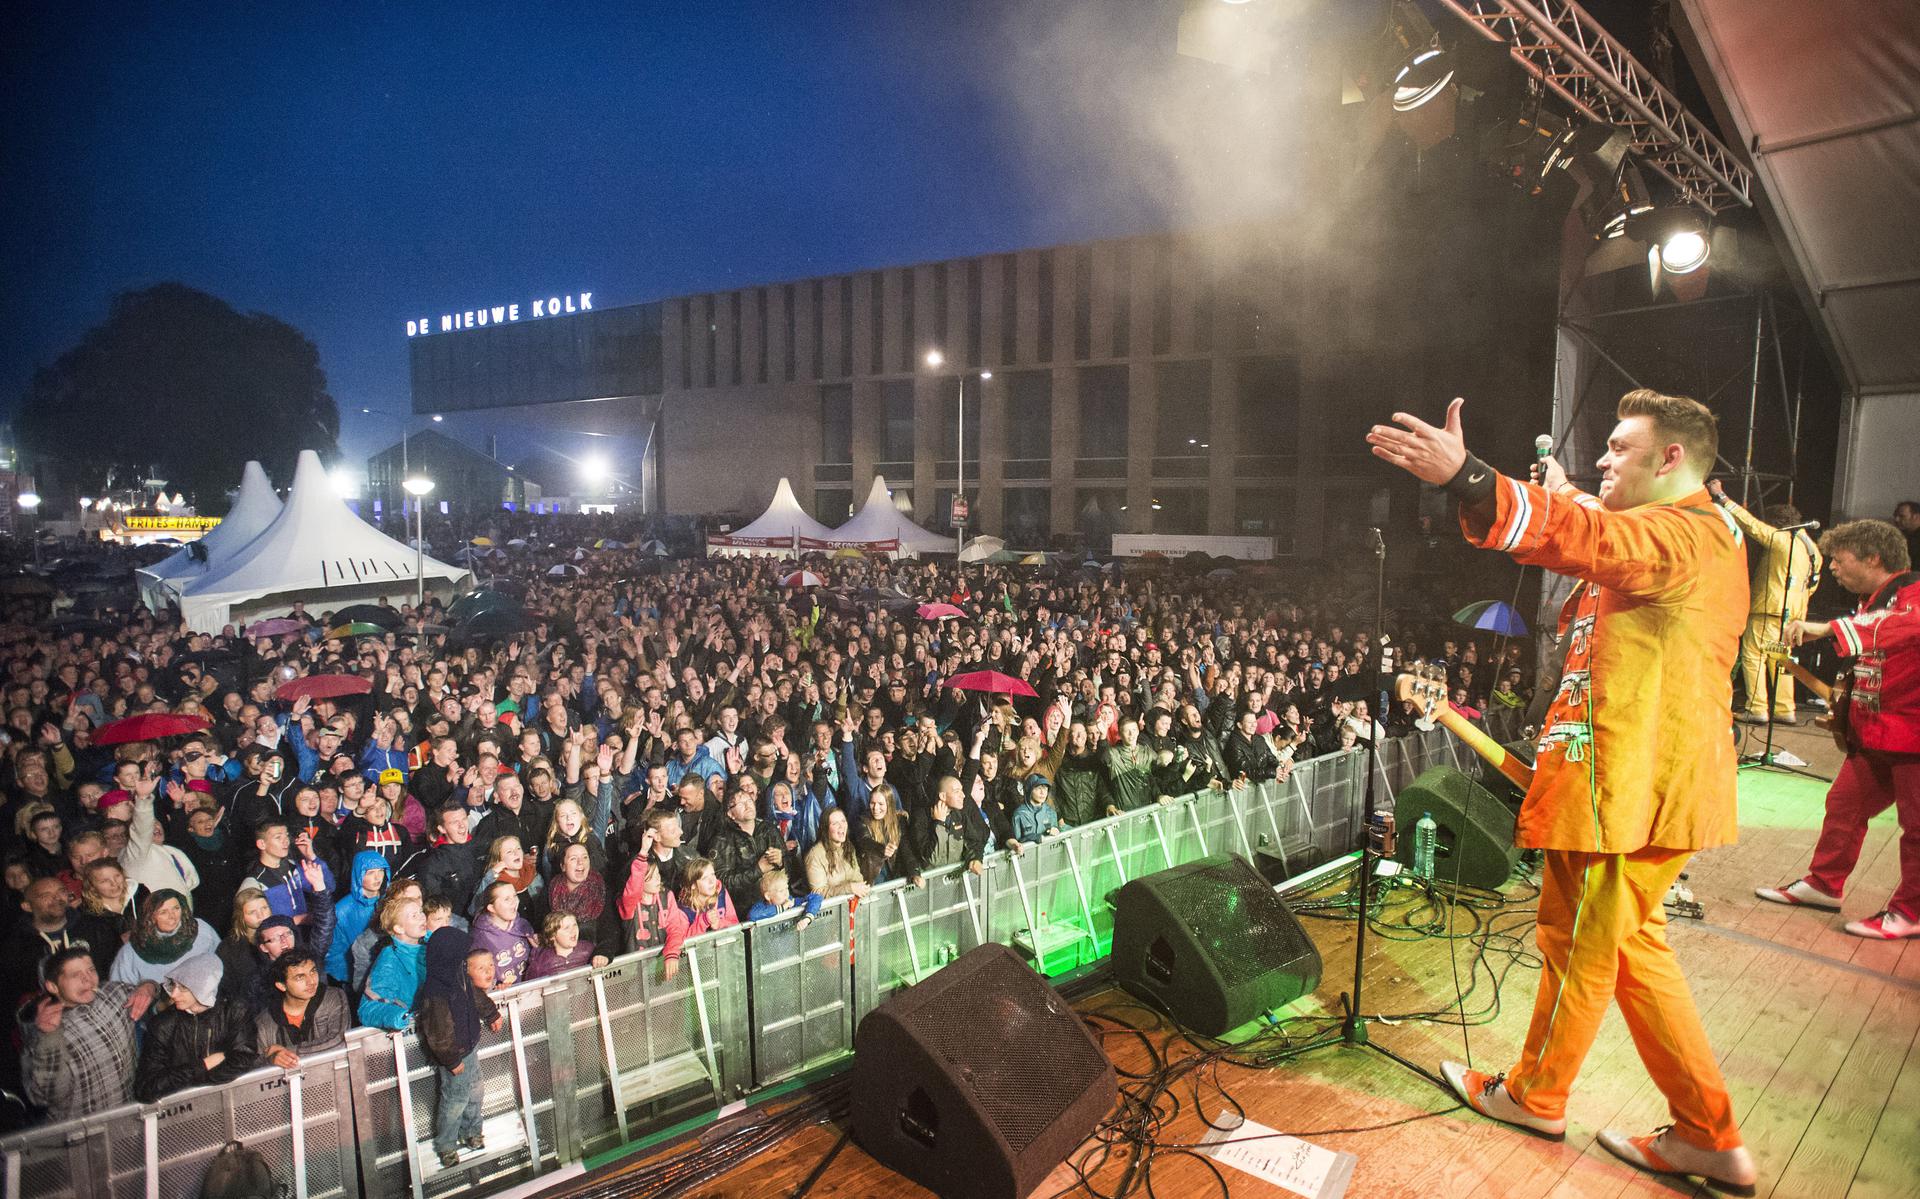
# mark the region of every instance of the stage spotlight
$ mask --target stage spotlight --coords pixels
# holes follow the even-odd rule
[[[1392,108],[1397,112],[1410,112],[1430,102],[1452,82],[1454,74],[1446,53],[1436,44],[1421,50],[1399,67],[1393,78]]]
[[[1597,123],[1571,125],[1556,137],[1541,162],[1533,192],[1557,205],[1580,206],[1590,228],[1596,227],[1595,197],[1603,206],[1621,172],[1632,140],[1625,129]]]
[[[1624,162],[1612,188],[1606,194],[1604,201],[1596,194],[1595,211],[1601,215],[1600,228],[1597,237],[1602,240],[1618,238],[1625,234],[1630,220],[1652,210],[1653,206],[1642,173],[1631,160]]]
[[[1689,274],[1706,262],[1710,251],[1710,244],[1703,230],[1686,229],[1675,232],[1661,247],[1663,269],[1674,274]]]
[[[1711,253],[1711,243],[1706,216],[1691,206],[1682,205],[1652,210],[1628,219],[1626,229],[1629,235],[1649,245],[1650,265],[1669,274],[1684,275],[1694,272],[1706,263]]]

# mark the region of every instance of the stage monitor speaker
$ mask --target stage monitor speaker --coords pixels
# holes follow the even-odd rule
[[[1435,880],[1495,889],[1505,884],[1521,854],[1514,846],[1516,819],[1513,811],[1464,773],[1447,766],[1435,766],[1420,774],[1394,798],[1399,861],[1412,864],[1416,824],[1423,814],[1430,814],[1437,826],[1434,872]]]
[[[1166,1010],[1184,1027],[1215,1037],[1314,991],[1323,969],[1318,952],[1298,921],[1261,875],[1242,858],[1221,854],[1134,879],[1115,892],[1111,974],[1123,987]]]
[[[1091,1032],[1058,993],[1014,952],[996,943],[971,950],[924,981],[896,993],[860,1021],[855,1038],[852,1121],[855,1140],[877,1160],[947,1199],[1024,1199],[1089,1136],[1113,1108],[1118,1095],[1115,1070]]]

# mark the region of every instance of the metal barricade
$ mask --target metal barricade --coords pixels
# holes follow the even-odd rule
[[[292,1199],[333,1199],[360,1194],[356,1141],[350,1116],[352,1090],[345,1050],[314,1057],[293,1071],[258,1070],[229,1083],[183,1091],[155,1104],[125,1106],[53,1127],[33,1130],[5,1140],[5,1195],[12,1199],[147,1199],[196,1194],[210,1162],[225,1143],[236,1140],[261,1153],[277,1177],[289,1180]]]
[[[900,988],[918,981],[958,955],[992,939],[988,893],[998,865],[995,858],[977,876],[961,865],[928,872],[920,889],[902,879],[875,887],[854,911],[852,951],[854,1023]]]
[[[748,931],[737,926],[687,940],[677,977],[667,980],[660,950],[624,957],[603,968],[575,977],[574,985],[590,988],[601,1029],[575,1026],[574,1047],[580,1059],[597,1053],[606,1097],[603,1105],[577,1090],[576,1125],[583,1153],[597,1152],[632,1139],[640,1131],[660,1127],[728,1104],[752,1089],[751,1028],[748,1006]]]
[[[854,1009],[853,976],[848,964],[848,941],[852,932],[850,896],[823,903],[819,917],[802,930],[797,927],[802,910],[748,926],[747,954],[751,967],[753,1073],[755,1087],[765,1088],[851,1053]]]

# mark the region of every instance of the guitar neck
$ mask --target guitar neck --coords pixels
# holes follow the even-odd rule
[[[1824,702],[1831,703],[1833,687],[1828,684],[1792,658],[1784,655],[1775,655],[1774,660],[1790,672],[1795,679]]]
[[[1505,747],[1446,705],[1441,703],[1431,715],[1433,719],[1458,737],[1503,775],[1524,792],[1531,787],[1534,771],[1505,749]]]

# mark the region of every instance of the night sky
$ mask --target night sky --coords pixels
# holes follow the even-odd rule
[[[391,440],[392,425],[357,415],[357,408],[407,406],[405,317],[558,292],[595,291],[597,307],[751,283],[1160,228],[1184,216],[1169,211],[1165,130],[1142,129],[1139,110],[1102,102],[1101,89],[1173,78],[1211,88],[1219,70],[1172,54],[1178,2],[785,2],[571,6],[32,3],[12,10],[5,62],[7,134],[0,149],[8,285],[0,293],[0,400],[11,407],[37,364],[52,360],[102,317],[114,292],[172,278],[291,322],[315,339],[342,415],[349,463]]]

